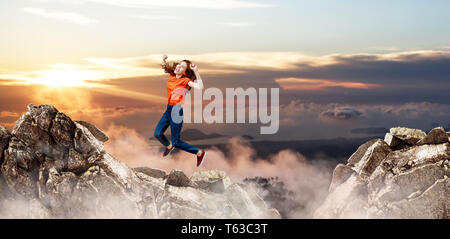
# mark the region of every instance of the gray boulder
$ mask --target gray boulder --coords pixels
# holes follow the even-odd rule
[[[72,148],[70,148],[68,153],[67,170],[71,172],[77,173],[81,173],[87,170],[92,164],[88,159],[84,158],[82,154],[79,153],[79,152]]]
[[[104,149],[104,145],[102,141],[100,141],[96,138],[94,136],[87,128],[80,124],[75,122],[74,145],[74,149],[81,153],[84,157],[88,157],[94,154],[102,153]]]
[[[167,177],[167,173],[164,171],[159,169],[146,167],[138,167],[132,169],[136,172],[140,172],[145,174],[151,177],[156,178],[161,178],[163,179]]]
[[[342,219],[365,218],[369,217],[365,211],[367,206],[367,185],[365,181],[357,174],[353,173],[345,182],[335,188],[337,189],[330,193],[323,203],[314,213],[313,217],[319,219],[326,219],[331,218]]]
[[[333,172],[332,179],[330,184],[329,191],[330,192],[334,191],[337,187],[343,183],[355,172],[350,166],[342,164],[338,164],[334,170]]]
[[[73,121],[66,115],[64,113],[58,112],[57,113],[54,119],[53,119],[51,127],[50,132],[53,138],[56,142],[57,143],[67,148],[71,147],[73,145],[73,141],[75,130],[75,125]]]
[[[352,167],[353,166],[357,164],[362,158],[365,154],[368,148],[374,144],[379,139],[375,139],[371,140],[358,147],[358,148],[350,157],[347,162],[348,162],[348,165]]]
[[[449,138],[446,131],[445,131],[443,127],[439,127],[432,129],[427,135],[427,136],[416,143],[418,144],[416,145],[433,144],[440,144],[444,143],[449,142]]]
[[[250,197],[242,187],[237,184],[231,184],[226,190],[224,194],[233,207],[235,208],[242,218],[256,218],[264,212],[254,204]]]
[[[162,199],[158,204],[159,218],[231,218],[242,218],[237,209],[223,194],[211,194],[204,190],[200,190],[192,187],[177,187],[169,185],[166,185],[165,193]]]
[[[194,184],[184,172],[180,170],[175,169],[170,172],[170,173],[167,177],[166,184],[174,186],[183,187],[193,186]]]
[[[227,176],[225,172],[216,170],[211,170],[213,171],[206,171],[196,172],[191,175],[190,180],[194,183],[200,188],[214,192],[218,192],[220,193],[225,191],[227,187],[231,185],[231,181],[229,177]]]
[[[384,140],[392,149],[397,150],[409,147],[409,145],[404,141],[395,136],[390,133],[386,133]]]
[[[404,127],[396,127],[390,129],[390,134],[403,141],[410,145],[414,145],[415,144],[419,141],[427,136],[427,134],[421,130],[417,129],[413,129]]]
[[[370,141],[357,150],[361,151],[365,150],[364,154],[358,151],[354,154],[346,165],[338,165],[335,170],[329,194],[320,207],[314,213],[314,218],[445,218],[450,219],[449,197],[450,193],[449,176],[450,143],[443,140],[442,130],[438,128],[431,131],[428,135],[424,135],[420,130],[401,128],[396,128],[389,133],[410,144],[407,148],[388,150],[389,142],[385,145],[378,141]],[[355,171],[349,176],[351,172],[350,167]]]
[[[100,130],[94,125],[88,122],[82,121],[74,121],[77,123],[87,128],[96,139],[102,142],[105,142],[109,140],[109,138],[105,133]]]
[[[49,132],[52,121],[55,117],[58,111],[56,108],[51,105],[43,104],[45,105],[36,106],[30,103],[27,107],[28,111],[33,119],[33,120],[37,126],[38,125],[43,131]]]
[[[369,147],[368,147],[362,158],[351,168],[359,174],[362,175],[366,176],[370,176],[374,170],[378,167],[383,159],[392,151],[390,147],[383,140],[379,139],[378,139]]]

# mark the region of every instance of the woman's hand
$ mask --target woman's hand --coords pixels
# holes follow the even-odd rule
[[[168,57],[165,53],[162,57],[162,60],[165,61],[169,58]]]
[[[191,63],[190,67],[196,74],[198,71],[198,66],[195,64]]]
[[[190,87],[201,90],[204,88],[202,79],[198,70],[198,66],[195,64],[191,63],[190,65],[191,71],[192,69],[196,76],[196,80],[194,81],[189,81],[188,84]]]

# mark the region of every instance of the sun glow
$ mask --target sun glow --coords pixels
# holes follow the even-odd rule
[[[94,84],[86,82],[88,80],[94,80],[99,78],[100,73],[95,71],[77,69],[71,66],[65,65],[60,65],[50,70],[39,72],[38,76],[27,79],[28,83],[35,84],[40,84],[52,87],[82,86],[93,86]]]

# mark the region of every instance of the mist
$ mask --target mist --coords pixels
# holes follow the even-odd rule
[[[258,177],[268,179],[273,178],[276,186],[276,181],[281,181],[283,186],[276,191],[287,196],[285,203],[275,203],[279,210],[286,213],[283,217],[292,218],[311,218],[314,211],[327,196],[333,168],[337,164],[337,160],[319,157],[312,159],[308,159],[299,152],[295,152],[291,150],[282,150],[264,158],[257,157],[255,151],[247,140],[236,136],[227,141],[228,153],[223,152],[216,148],[206,149],[207,157],[201,168],[197,168],[195,155],[176,150],[166,158],[162,158],[162,147],[149,145],[148,140],[134,130],[123,126],[112,125],[105,131],[111,139],[104,145],[107,151],[130,167],[148,167],[161,169],[168,172],[174,169],[179,169],[185,172],[188,176],[196,171],[220,170],[225,171],[232,181],[241,183],[246,179]],[[274,196],[260,184],[251,183],[256,190],[265,200]]]

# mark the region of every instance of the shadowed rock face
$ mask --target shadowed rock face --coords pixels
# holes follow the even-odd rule
[[[360,146],[358,150],[349,158],[347,165],[338,165],[334,171],[329,194],[322,206],[317,209],[314,215],[315,218],[439,218],[450,219],[450,173],[449,169],[450,147],[448,133],[441,127],[433,129],[427,134],[420,130],[396,127],[390,130],[385,137],[385,142],[379,139],[372,140]]]
[[[30,104],[27,112],[18,119],[11,133],[5,128],[0,126],[0,161],[1,165],[0,184],[0,217],[18,218],[279,218],[279,214],[274,208],[268,208],[254,192],[248,192],[238,184],[231,183],[225,173],[216,171],[199,174],[191,179],[181,171],[175,169],[168,175],[162,170],[147,168],[131,169],[104,150],[104,142],[108,140],[108,136],[92,124],[82,121],[74,121],[51,105],[34,106]]]

